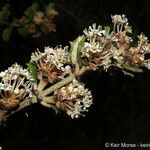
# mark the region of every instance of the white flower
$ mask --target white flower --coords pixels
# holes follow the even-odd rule
[[[124,24],[128,25],[128,20],[124,14],[122,15],[113,15],[111,16],[112,20],[113,23],[116,24]]]
[[[45,47],[45,49],[43,53],[39,51],[36,52],[32,54],[31,59],[31,61],[35,61],[36,62],[38,67],[40,68],[38,69],[42,68],[42,65],[53,65],[61,72],[62,72],[60,76],[59,77],[60,79],[65,78],[63,77],[72,73],[70,65],[67,65],[70,63],[70,59],[69,54],[67,50],[67,47],[63,48],[60,46],[55,47],[54,49],[49,47]]]
[[[66,63],[70,62],[68,53],[66,48],[63,49],[60,45],[60,47],[56,47],[55,49],[49,47],[45,47],[45,49],[43,53],[38,50],[37,52],[33,53],[31,57],[31,61],[36,61],[36,62],[41,60],[42,58],[47,64],[47,62],[51,62],[49,63],[56,65],[59,69],[62,65],[63,66],[64,63]]]
[[[95,23],[91,26],[89,26],[89,29],[85,29],[83,32],[88,39],[90,39],[94,37],[92,36],[98,35],[99,36],[103,36],[105,34],[105,30],[102,30],[102,26],[98,25],[100,26],[96,27],[96,23]]]
[[[104,67],[103,68],[106,72],[107,70],[110,66],[116,65],[116,61],[120,63],[122,63],[126,62],[127,51],[130,49],[133,39],[126,33],[132,33],[132,30],[130,26],[128,26],[128,20],[125,15],[113,15],[115,16],[110,16],[112,17],[112,21],[114,24],[114,30],[112,31],[107,32],[106,30],[102,30],[102,26],[98,26],[98,28],[96,28],[96,24],[95,23],[92,27],[91,25],[88,30],[86,29],[83,31],[87,40],[85,42],[81,50],[83,61],[84,63],[89,69],[94,70]],[[142,48],[139,50],[144,49],[148,49],[148,47],[145,43],[145,45],[142,44]],[[140,41],[139,46],[140,47],[141,46],[141,42]],[[142,39],[144,38],[140,36],[141,40]]]
[[[95,43],[97,42],[93,43],[90,43],[86,42],[85,41],[84,46],[81,50],[82,54],[83,57],[84,55],[88,57],[91,56],[89,54],[90,52],[95,53],[103,51],[102,50],[102,46],[101,48],[100,43]]]
[[[22,97],[21,98],[29,97],[29,95],[32,96],[32,83],[33,79],[29,73],[30,72],[26,69],[23,69],[21,66],[16,63],[16,64],[13,65],[6,70],[0,73],[0,90],[5,92],[8,91],[17,95],[21,93]]]
[[[81,49],[82,57],[89,57],[87,58],[91,57],[92,53],[93,54],[101,53],[102,55],[103,57],[103,55],[106,51],[105,52],[104,47],[105,43],[107,43],[109,35],[109,34],[104,31],[106,30],[102,30],[102,27],[100,26],[99,25],[96,29],[96,24],[92,24],[94,25],[90,26],[88,30],[86,29],[83,31],[87,39],[87,40],[84,44],[83,48]]]
[[[89,110],[87,109],[91,106],[92,102],[92,96],[90,91],[84,87],[84,84],[82,84],[76,80],[74,79],[70,84],[66,86],[61,88],[60,90],[56,90],[54,93],[54,95],[56,98],[56,108],[57,106],[60,110],[61,109],[65,110],[67,114],[71,116],[71,118],[77,118],[81,115],[84,116],[83,113],[84,112]]]

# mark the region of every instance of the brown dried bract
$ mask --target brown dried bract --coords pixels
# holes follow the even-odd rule
[[[47,64],[42,63],[41,62],[40,67],[38,71],[38,79],[41,80],[41,79],[47,81],[45,82],[53,83],[58,80],[59,80],[59,76],[62,75],[62,71],[58,69],[55,65],[47,63]]]
[[[0,99],[0,103],[1,107],[5,110],[10,110],[8,109],[16,108],[22,100],[22,94],[24,93],[20,94],[14,94],[14,93],[10,91],[6,91],[5,90],[4,95],[2,99]]]
[[[61,110],[66,111],[69,109],[74,108],[74,105],[75,99],[68,99],[70,100],[66,99],[62,99],[62,97],[61,93],[57,93],[59,94],[55,95],[56,107]]]

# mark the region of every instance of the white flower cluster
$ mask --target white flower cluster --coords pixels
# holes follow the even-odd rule
[[[104,29],[103,31],[101,26],[98,26],[96,29],[96,24],[93,24],[91,27],[90,25],[88,30],[86,29],[83,31],[86,37],[89,42],[85,42],[84,45],[84,47],[86,48],[82,49],[83,56],[84,54],[88,56],[86,57],[89,57],[89,53],[88,55],[89,52],[95,53],[103,51],[102,50],[102,43],[101,43],[96,39],[99,37],[103,37],[104,33],[105,35],[105,31]]]
[[[92,97],[91,93],[88,89],[84,87],[84,84],[82,84],[76,80],[75,79],[67,86],[63,87],[59,90],[56,90],[54,93],[55,96],[58,97],[58,103],[64,103],[65,111],[66,109],[67,114],[71,116],[71,118],[77,118],[81,115],[83,115],[82,113],[86,111],[88,111],[88,109],[91,105],[93,100]],[[56,105],[57,107],[57,102]]]
[[[137,48],[141,54],[140,57],[141,63],[142,61],[142,66],[144,66],[149,69],[150,69],[150,57],[149,59],[145,59],[145,55],[150,53],[150,44],[147,42],[149,42],[147,37],[142,33],[142,35],[141,33],[139,37],[138,35],[139,40],[138,43]]]
[[[32,83],[33,79],[30,75],[27,69],[23,69],[20,65],[16,64],[13,65],[6,70],[1,72],[0,73],[0,89],[1,93],[2,91],[6,92],[9,91],[15,94],[16,95],[22,94],[21,95],[23,96],[20,98],[25,98],[26,96],[28,97],[32,97],[33,93],[32,95]]]
[[[85,65],[89,66],[91,70],[94,70],[100,68],[98,67],[102,67],[107,71],[108,68],[113,65],[113,66],[116,65],[116,62],[120,64],[125,64],[130,66],[137,67],[144,66],[150,69],[150,60],[145,60],[145,54],[150,53],[150,45],[148,42],[147,37],[146,37],[142,34],[138,37],[139,39],[137,45],[133,44],[133,41],[131,37],[126,33],[132,33],[132,30],[130,26],[128,26],[128,20],[125,15],[115,15],[111,17],[114,24],[114,30],[110,32],[108,31],[111,29],[107,28],[107,27],[103,29],[101,26],[96,27],[96,24],[91,25],[88,30],[86,29],[83,31],[87,40],[84,44],[83,48],[81,49],[82,57],[85,63]]]
[[[110,66],[111,62],[111,58],[110,60],[111,55],[110,51],[109,51],[105,48],[103,47],[105,47],[107,43],[106,42],[106,38],[108,38],[108,33],[104,30],[103,30],[101,26],[98,26],[96,29],[96,24],[92,24],[94,25],[90,26],[88,30],[86,29],[83,31],[87,39],[87,42],[84,43],[84,47],[81,49],[82,57],[87,57],[89,60],[92,55],[97,54],[101,56],[100,58],[99,56],[99,62],[102,62],[98,64],[95,65],[98,67],[102,66],[106,69]],[[95,71],[95,67],[92,66],[92,69],[93,67]]]
[[[31,61],[35,61],[36,62],[38,67],[40,68],[42,64],[51,64],[56,66],[56,68],[63,72],[61,76],[60,77],[60,78],[64,78],[62,77],[67,74],[71,74],[71,69],[70,65],[67,65],[70,63],[70,59],[69,54],[66,47],[64,48],[60,47],[62,46],[58,46],[55,48],[45,47],[45,49],[43,53],[39,51],[36,52],[32,54],[31,59]]]

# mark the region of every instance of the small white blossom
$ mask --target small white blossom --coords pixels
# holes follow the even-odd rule
[[[98,25],[100,26],[96,27],[96,23],[95,23],[91,26],[89,26],[89,29],[85,29],[83,32],[85,35],[89,40],[93,38],[95,35],[96,37],[96,35],[101,37],[102,36],[105,34],[105,30],[102,30],[102,26]]]
[[[142,65],[143,66],[150,70],[150,58],[149,60],[145,60]]]
[[[122,15],[113,15],[111,16],[112,20],[113,23],[116,24],[124,24],[128,25],[128,20],[124,14]]]
[[[142,32],[138,37],[139,41],[138,42],[138,46],[137,47],[141,53],[146,53],[144,54],[149,53],[150,53],[150,44],[148,42],[148,37],[146,37]]]
[[[102,48],[99,43],[93,42],[95,43],[91,43],[85,42],[84,45],[83,49],[81,50],[82,54],[83,57],[84,55],[88,57],[91,56],[89,54],[90,52],[95,53],[103,51],[102,50]]]

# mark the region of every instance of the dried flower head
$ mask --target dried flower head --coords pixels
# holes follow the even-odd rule
[[[69,55],[66,48],[63,49],[60,45],[60,47],[56,47],[55,49],[48,47],[46,47],[44,52],[43,53],[39,51],[36,52],[32,54],[31,59],[31,61],[35,61],[38,67],[38,75],[39,79],[44,79],[46,82],[46,80],[50,83],[52,83],[56,81],[57,80],[61,79],[70,74],[71,74],[71,69],[70,64],[69,66],[70,60]]]
[[[32,82],[33,80],[28,71],[29,70],[24,69],[19,65],[18,64],[14,64],[6,70],[0,73],[0,91],[1,95],[0,104],[2,108],[7,109],[15,108],[21,101],[27,98],[31,98],[33,96],[32,89]]]
[[[91,106],[92,102],[92,96],[90,91],[84,87],[84,84],[82,84],[76,80],[74,79],[69,85],[65,86],[60,89],[55,91],[54,94],[56,103],[56,107],[67,112],[67,114],[71,116],[71,118],[77,118],[81,115],[83,115],[82,113],[89,110],[86,110]]]

